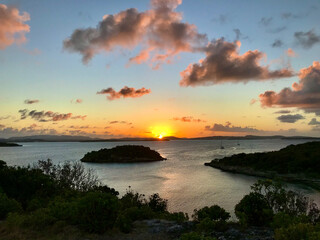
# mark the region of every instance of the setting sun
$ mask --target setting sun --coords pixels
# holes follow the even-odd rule
[[[156,138],[161,139],[164,137],[173,135],[172,130],[167,126],[157,126],[153,127],[150,127],[150,132],[152,136]]]
[[[161,134],[157,137],[160,139],[164,138],[163,137]]]

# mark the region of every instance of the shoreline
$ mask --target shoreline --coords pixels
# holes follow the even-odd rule
[[[279,179],[286,182],[303,184],[313,188],[318,191],[320,191],[320,179],[309,178],[303,175],[293,174],[280,174],[276,172],[268,171],[257,171],[251,168],[245,167],[233,166],[229,166],[222,164],[219,163],[219,161],[212,160],[211,162],[205,163],[204,164],[205,166],[209,166],[222,171],[237,174],[241,174],[249,176],[253,176],[257,177],[273,179]]]

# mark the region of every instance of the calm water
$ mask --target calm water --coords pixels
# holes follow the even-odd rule
[[[179,141],[155,142],[121,142],[111,143],[107,142],[83,143],[78,142],[66,143],[22,143],[24,147],[16,148],[0,148],[0,159],[5,161],[10,165],[24,165],[31,164],[40,159],[51,159],[56,163],[67,161],[79,161],[87,152],[126,144],[137,144],[147,146],[157,151],[169,160],[160,162],[129,164],[100,164],[84,163],[85,167],[94,169],[102,182],[124,194],[129,185],[135,191],[148,195],[155,193],[159,193],[161,197],[169,199],[169,211],[182,211],[191,214],[194,208],[200,208],[207,205],[217,204],[232,212],[234,207],[244,195],[250,191],[250,187],[258,178],[236,174],[226,173],[213,168],[204,166],[204,163],[214,159],[242,152],[246,153],[278,150],[290,144],[298,144],[306,141],[300,140],[242,140],[238,146],[236,141],[229,140],[221,142],[226,149],[220,149],[220,141],[215,140]],[[304,186],[290,186],[303,192],[320,203],[320,193]]]

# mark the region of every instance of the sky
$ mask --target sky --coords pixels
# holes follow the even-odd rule
[[[70,1],[6,0],[0,3],[0,138],[44,134],[86,136],[104,138],[173,136],[184,137],[262,135],[309,136],[320,137],[320,1],[282,0],[259,1],[187,0],[126,0],[120,1],[112,0]]]

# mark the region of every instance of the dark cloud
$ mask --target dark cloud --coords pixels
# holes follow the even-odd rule
[[[141,97],[144,95],[151,93],[151,90],[149,89],[144,88],[144,87],[140,89],[131,88],[126,86],[123,88],[118,92],[117,92],[112,88],[103,89],[100,91],[96,93],[99,94],[106,94],[108,100],[112,100],[122,98],[136,98]]]
[[[230,122],[226,122],[226,124],[225,125],[221,124],[215,124],[211,127],[212,126],[205,126],[205,130],[217,132],[261,132],[258,129],[246,126],[247,127],[233,126],[232,126]]]
[[[236,40],[244,39],[248,39],[248,36],[246,36],[242,33],[241,33],[240,29],[233,29],[233,30],[236,35]]]
[[[287,114],[289,115],[282,115],[276,118],[280,121],[286,123],[294,123],[298,121],[299,120],[304,119],[304,117],[302,115],[298,114],[293,115]]]
[[[224,24],[230,21],[230,19],[227,14],[220,14],[217,18],[213,18],[212,20],[213,22],[217,22],[221,24]]]
[[[318,120],[315,118],[314,118],[307,124],[310,125],[320,125],[320,121],[316,121]]]
[[[302,47],[306,49],[310,48],[315,45],[315,44],[320,43],[320,35],[317,35],[314,31],[313,29],[307,32],[303,32],[301,31],[299,32],[295,32],[294,35],[295,39],[297,44],[302,46]]]
[[[5,49],[6,47],[11,45],[15,43],[19,44],[24,42],[26,41],[25,34],[26,33],[30,31],[30,26],[26,24],[25,23],[25,22],[30,20],[30,18],[29,14],[25,12],[24,11],[22,15],[21,16],[18,9],[14,7],[3,5],[5,4],[0,4],[0,49]]]
[[[314,113],[320,115],[320,62],[313,62],[313,65],[309,67],[301,69],[299,73],[299,83],[293,83],[292,88],[286,88],[282,89],[279,93],[272,91],[267,91],[264,93],[259,95],[260,101],[262,107],[277,107],[288,108],[293,107],[301,109],[308,113]]]
[[[204,120],[195,118],[191,116],[188,116],[184,117],[176,117],[171,120],[177,121],[188,122],[199,122],[197,123],[203,122],[207,122]]]
[[[34,110],[30,111],[26,109],[21,109],[23,110],[19,110],[20,115],[20,119],[25,119],[29,117],[37,121],[42,122],[55,121],[59,121],[71,119],[80,119],[84,120],[86,117],[86,115],[83,116],[79,115],[73,116],[72,113],[67,113],[63,114],[55,112],[49,111],[38,111]]]
[[[275,48],[276,47],[282,47],[283,45],[283,44],[282,40],[278,39],[275,39],[277,40],[273,40],[275,41],[270,45]]]
[[[272,17],[264,17],[260,19],[259,24],[263,25],[264,26],[269,26],[271,23],[273,19]]]
[[[181,52],[192,52],[196,50],[207,41],[206,35],[198,33],[195,25],[181,22],[182,14],[174,10],[181,4],[181,0],[152,0],[151,3],[152,8],[143,12],[138,12],[138,10],[133,8],[125,10],[113,15],[105,15],[96,28],[76,29],[69,38],[64,41],[64,49],[73,52],[80,53],[83,57],[82,59],[84,63],[88,62],[97,54],[104,51],[109,52],[113,50],[117,47],[131,49],[139,45],[144,47],[138,55],[130,59],[130,62],[139,64],[150,60],[156,69],[162,63],[170,62],[173,57]]]
[[[132,123],[131,122],[123,121],[113,120],[115,121],[109,121],[109,124],[123,124],[132,125]]]
[[[40,101],[36,99],[33,100],[27,99],[23,102],[26,104],[32,104],[37,103]]]
[[[292,112],[289,110],[280,110],[273,113],[276,114],[288,114]]]
[[[239,83],[240,82],[244,83],[255,80],[259,81],[263,80],[290,77],[294,75],[293,70],[285,68],[279,70],[271,71],[268,66],[261,66],[259,62],[265,54],[257,50],[245,52],[243,55],[239,55],[240,41],[232,42],[226,42],[223,38],[210,42],[205,50],[206,54],[206,58],[199,61],[199,63],[189,65],[186,70],[182,71],[180,74],[182,78],[180,82],[180,86],[189,86],[206,85],[219,84],[227,82]]]
[[[41,127],[34,124],[33,124],[28,127],[21,128],[21,129],[9,127],[0,129],[0,135],[3,137],[24,136],[31,135],[54,135],[58,133],[55,129],[45,128],[41,128]]]
[[[279,27],[268,29],[267,32],[269,33],[273,33],[274,34],[279,33],[287,29],[287,27],[285,26],[281,26],[283,27]]]

